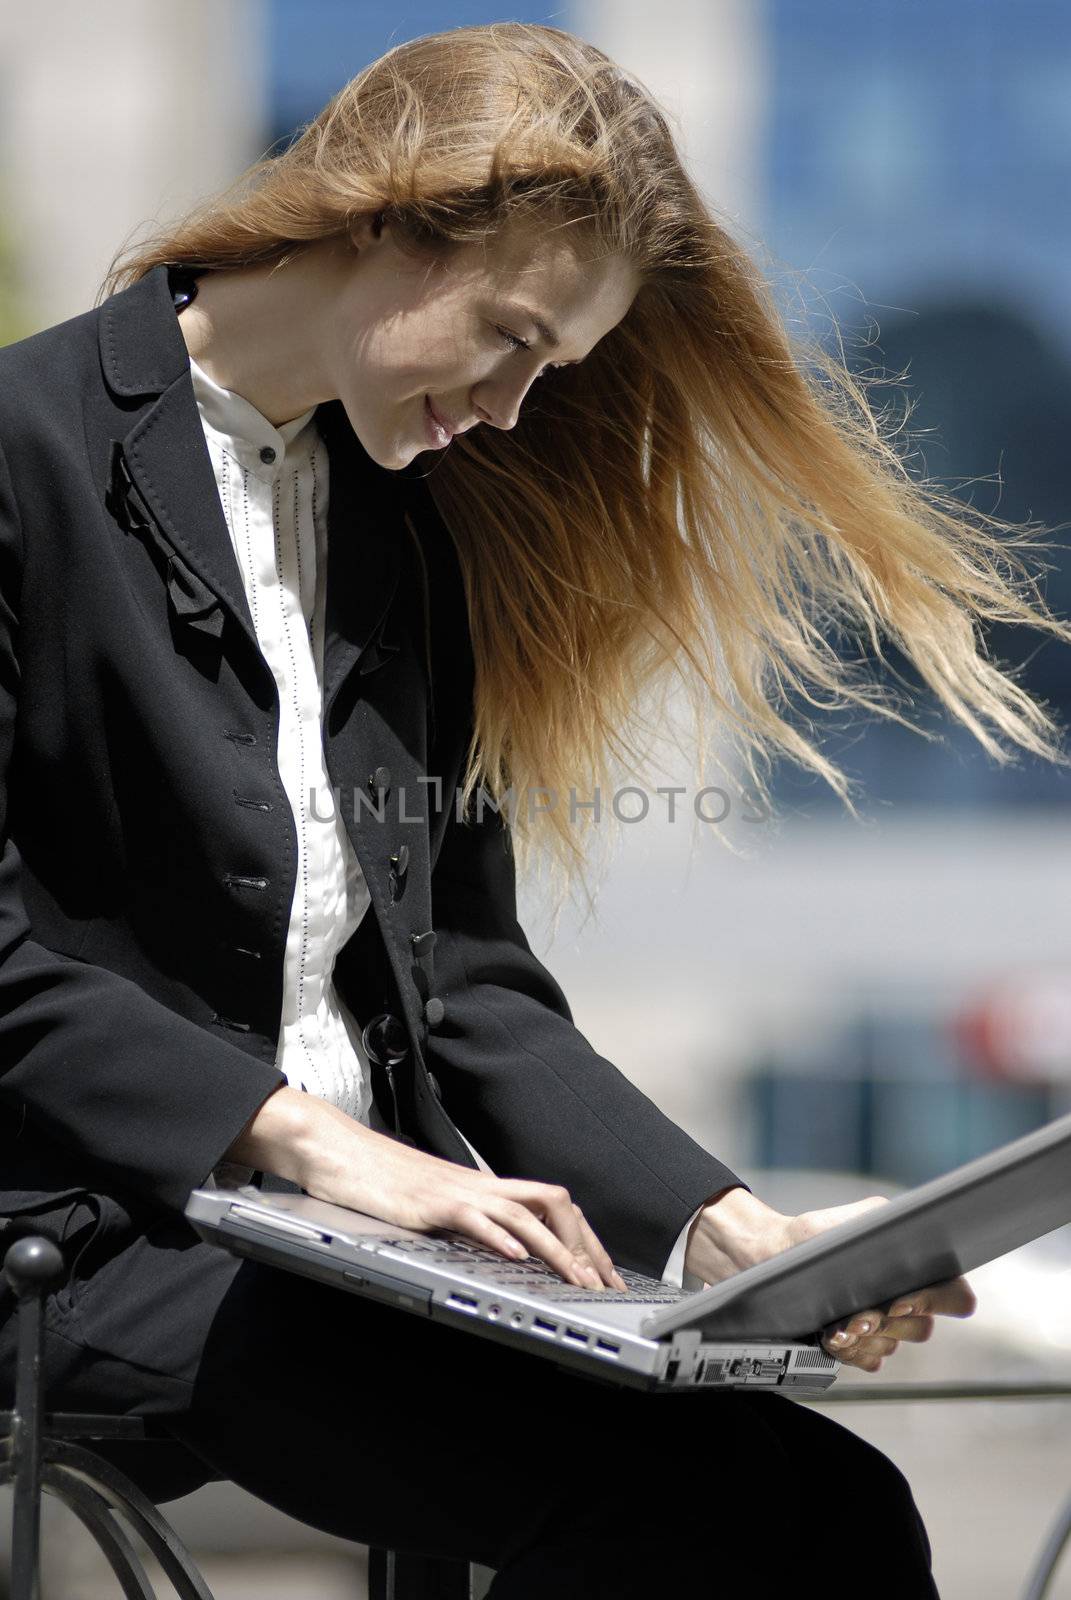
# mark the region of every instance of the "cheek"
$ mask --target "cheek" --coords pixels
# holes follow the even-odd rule
[[[451,403],[480,378],[473,349],[466,349],[453,330],[405,318],[391,330],[365,342],[353,352],[345,385],[352,411],[372,418],[392,415],[421,426],[425,393],[448,397]]]
[[[394,328],[388,327],[372,331],[353,345],[348,353],[347,363],[351,389],[389,404],[405,393],[411,393],[420,381],[420,372],[424,362],[421,346],[403,322]]]
[[[444,389],[463,387],[469,374],[479,365],[481,353],[476,342],[455,325],[437,322],[409,330],[399,357],[400,363],[419,381],[422,376],[426,381],[424,387]]]

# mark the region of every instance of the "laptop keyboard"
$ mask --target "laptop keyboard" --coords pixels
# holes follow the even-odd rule
[[[617,1268],[628,1287],[626,1292],[607,1286],[601,1290],[581,1288],[564,1281],[556,1271],[543,1262],[533,1258],[526,1264],[512,1262],[487,1247],[462,1241],[430,1239],[426,1242],[407,1239],[389,1241],[407,1253],[433,1255],[438,1263],[478,1270],[480,1276],[504,1288],[537,1292],[545,1298],[575,1302],[674,1304],[691,1293],[627,1268]]]

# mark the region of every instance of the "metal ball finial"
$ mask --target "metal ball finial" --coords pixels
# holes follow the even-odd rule
[[[42,1297],[59,1288],[66,1280],[67,1270],[63,1255],[55,1243],[42,1236],[27,1236],[16,1241],[7,1250],[3,1263],[3,1273],[18,1299]]]

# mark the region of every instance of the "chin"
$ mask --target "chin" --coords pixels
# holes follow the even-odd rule
[[[396,472],[408,467],[416,458],[426,453],[431,453],[427,448],[416,445],[406,434],[402,433],[390,438],[368,442],[362,439],[362,443],[368,455],[384,470]]]
[[[380,442],[376,437],[370,437],[369,430],[357,424],[353,410],[344,397],[340,397],[344,412],[351,428],[362,448],[374,463],[389,470],[396,470],[397,463],[393,460],[384,460]]]
[[[343,399],[343,408],[352,429],[369,458],[382,469],[397,472],[407,467],[419,456],[438,454],[426,444],[417,444],[408,431],[400,429],[391,434],[381,428],[372,432],[357,426],[350,408]]]
[[[375,452],[366,447],[367,453],[374,463],[387,471],[398,471],[405,467],[412,458],[401,455],[393,455],[388,459],[384,459]]]

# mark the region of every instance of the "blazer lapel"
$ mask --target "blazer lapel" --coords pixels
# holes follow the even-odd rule
[[[125,399],[142,396],[148,403],[121,439],[111,441],[107,502],[125,530],[151,542],[161,554],[170,610],[176,624],[221,638],[225,615],[230,617],[259,655],[259,644],[219,496],[192,385],[188,354],[171,297],[166,266],[158,266],[141,280],[103,303],[99,319],[101,363],[111,389]],[[328,548],[324,662],[324,716],[357,663],[362,674],[384,666],[399,647],[381,636],[382,625],[399,579],[403,505],[391,482],[394,475],[371,460],[354,433],[340,401],[320,405],[315,416],[329,454]]]
[[[125,400],[140,396],[146,403],[121,438],[111,442],[107,504],[125,530],[153,544],[162,558],[170,610],[176,623],[220,638],[226,612],[256,648],[256,635],[219,497],[193,391],[188,355],[171,297],[166,266],[159,266],[133,285],[105,301],[100,310],[99,333],[102,366],[111,390]]]
[[[226,611],[255,646],[256,634],[233,551],[187,370],[162,394],[113,450],[109,504],[125,528],[154,544],[165,559],[169,607],[176,621],[220,638]]]

